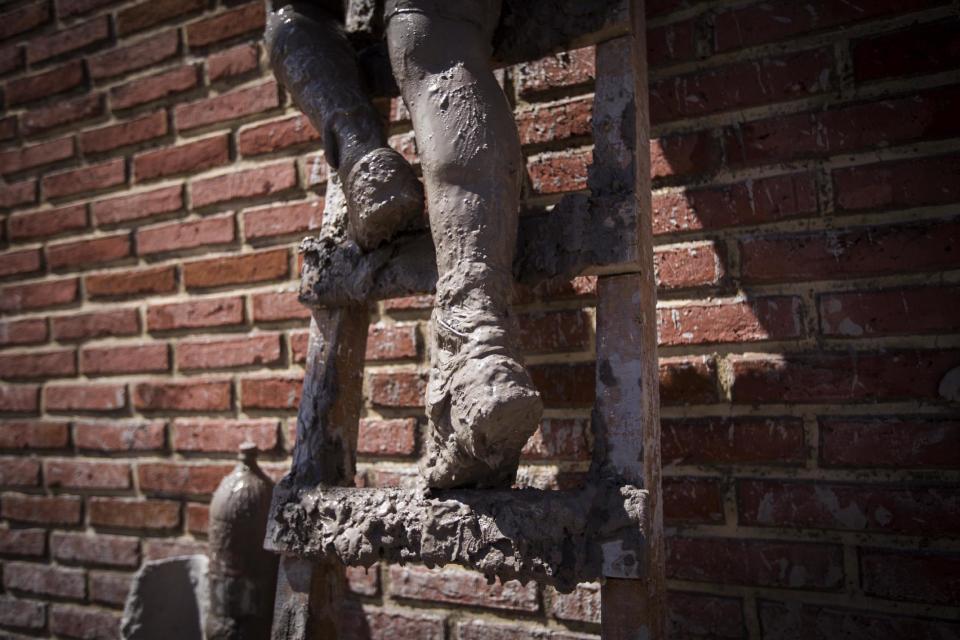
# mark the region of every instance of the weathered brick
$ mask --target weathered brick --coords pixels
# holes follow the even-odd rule
[[[182,341],[176,347],[178,369],[183,370],[214,369],[258,365],[265,366],[278,364],[281,356],[280,334],[274,333],[266,333],[232,338],[198,339]]]
[[[661,404],[666,405],[699,404],[715,402],[719,399],[717,385],[718,385],[716,365],[712,358],[704,357],[690,358],[674,357],[672,358],[661,358],[659,366],[659,389]]]
[[[125,603],[132,584],[132,574],[101,571],[89,571],[88,576],[89,597],[92,602],[122,607]]]
[[[67,125],[75,125],[81,121],[99,117],[105,112],[103,95],[98,93],[92,93],[73,98],[55,101],[46,105],[32,108],[20,116],[20,133],[24,136],[29,136]]]
[[[231,408],[231,385],[229,381],[208,380],[200,381],[192,380],[190,381],[160,381],[139,383],[134,386],[133,393],[134,406],[140,410],[151,411],[163,410],[172,411],[225,411]]]
[[[571,51],[554,54],[535,61],[518,65],[516,72],[518,93],[525,99],[554,89],[567,88],[592,83],[595,77],[595,51],[592,46]]]
[[[592,132],[592,98],[579,98],[570,102],[544,106],[539,105],[520,111],[516,114],[517,126],[521,143],[525,145],[543,144],[590,136]]]
[[[691,478],[665,478],[662,485],[664,520],[667,525],[688,524],[715,524],[724,522],[724,516],[720,486],[717,481]]]
[[[139,321],[136,309],[128,308],[104,311],[53,317],[51,320],[53,337],[60,341],[75,341],[101,337],[133,335],[139,332]]]
[[[98,490],[109,489],[123,490],[131,488],[130,471],[129,463],[123,462],[89,461],[63,459],[47,459],[45,463],[45,479],[48,486],[54,488]]]
[[[0,347],[45,343],[48,338],[47,323],[45,319],[28,319],[16,321],[0,321]]]
[[[776,418],[745,417],[727,417],[664,419],[662,426],[661,454],[664,465],[790,464],[797,465],[804,461],[806,452],[802,419],[786,417]]]
[[[932,287],[893,289],[827,294],[821,294],[818,298],[821,333],[826,336],[847,337],[864,337],[905,334],[918,334],[936,332],[952,332],[960,320],[960,287]]]
[[[253,1],[235,8],[229,9],[218,14],[198,20],[187,25],[186,29],[187,43],[191,48],[207,46],[220,41],[250,32],[259,32],[263,30],[265,23],[265,7],[263,3],[257,1]]]
[[[86,205],[72,205],[53,209],[15,213],[8,218],[8,232],[11,239],[19,240],[54,236],[66,232],[80,230],[87,228]]]
[[[234,239],[234,222],[232,213],[225,214],[187,221],[178,221],[138,229],[135,234],[138,255],[148,255],[172,251],[185,250],[203,246],[232,243]]]
[[[4,277],[18,275],[22,277],[27,274],[35,273],[42,270],[42,255],[40,249],[29,249],[25,250],[8,252],[0,254],[0,277]]]
[[[75,496],[41,496],[5,493],[0,498],[2,516],[11,520],[51,525],[75,525],[80,523],[81,517],[82,503],[81,499]]]
[[[0,530],[0,554],[25,557],[39,557],[44,555],[46,548],[46,530],[37,528],[6,528]]]
[[[238,147],[242,156],[252,156],[269,153],[320,141],[321,137],[320,133],[315,129],[306,116],[299,114],[274,121],[253,124],[241,129],[238,138]]]
[[[49,21],[51,17],[50,3],[45,0],[36,0],[0,14],[0,39],[4,39],[33,29]]]
[[[36,458],[0,457],[0,486],[8,488],[37,488],[40,484],[40,463]]]
[[[586,460],[590,458],[590,447],[587,437],[590,422],[580,419],[548,418],[542,420],[537,431],[529,438],[522,451],[522,460]]]
[[[0,185],[0,207],[5,208],[10,208],[26,204],[32,204],[37,202],[37,190],[38,180],[34,179],[29,179],[17,182]]]
[[[392,596],[396,597],[472,606],[530,612],[539,611],[539,604],[536,584],[532,582],[525,585],[514,580],[502,583],[498,580],[489,585],[482,574],[460,569],[433,570],[421,567],[409,566],[390,566],[389,571],[390,576],[389,591]]]
[[[292,162],[287,161],[212,177],[194,180],[190,186],[191,198],[194,208],[200,208],[237,199],[259,198],[278,193],[296,187],[298,182],[296,167]]]
[[[591,329],[590,317],[582,310],[542,312],[527,313],[519,316],[519,330],[518,341],[522,350],[526,353],[546,353],[589,349]],[[368,351],[370,343],[368,337]]]
[[[51,596],[60,598],[83,599],[86,593],[85,572],[79,569],[64,568],[55,566],[21,562],[9,562],[4,566],[3,579],[5,589],[20,592]]]
[[[127,6],[116,15],[116,23],[118,34],[124,36],[190,13],[201,10],[205,7],[205,2],[201,0],[150,0],[136,4]]]
[[[6,384],[0,386],[0,413],[37,413],[39,409],[39,387],[34,385],[12,385]]]
[[[554,591],[551,595],[551,615],[559,619],[564,620],[599,624],[601,620],[601,609],[600,586],[595,583],[580,583],[571,593],[565,594]]]
[[[67,278],[60,280],[50,280],[28,284],[12,285],[0,289],[0,310],[12,312],[64,305],[76,301],[78,293],[78,278]]]
[[[197,300],[181,303],[174,303],[149,306],[147,312],[147,327],[149,331],[162,331],[180,329],[193,329],[207,327],[216,327],[242,324],[244,320],[244,306],[242,297],[229,297]]]
[[[172,422],[172,446],[175,451],[188,452],[223,453],[235,453],[242,442],[249,441],[257,445],[259,451],[274,451],[278,444],[278,423],[276,419],[238,420],[195,419],[178,418]]]
[[[881,549],[861,549],[860,555],[861,578],[864,592],[869,595],[891,600],[921,602],[951,606],[960,600],[960,555],[944,553],[907,552]]]
[[[170,361],[167,344],[158,344],[128,345],[114,345],[102,347],[88,347],[80,350],[80,371],[86,375],[102,375],[157,372],[167,371],[170,367]]]
[[[178,211],[183,207],[182,188],[178,185],[96,201],[91,204],[91,211],[94,219],[98,225],[108,225],[143,219],[153,216]]]
[[[302,389],[302,377],[275,377],[259,378],[242,379],[240,391],[242,407],[246,410],[251,409],[296,409],[299,403]]]
[[[571,151],[559,153],[542,155],[528,162],[527,169],[533,191],[538,195],[548,195],[581,190],[587,187],[587,167],[592,163],[592,153],[588,151]]]
[[[54,351],[36,352],[30,352],[19,354],[10,354],[0,355],[0,378],[11,380],[15,379],[48,378],[71,376],[76,375],[76,361],[74,349],[67,350],[59,349]]]
[[[44,176],[42,180],[42,187],[47,198],[60,198],[83,193],[102,190],[125,183],[125,170],[123,158],[119,158],[94,165],[90,165]]]
[[[711,241],[704,241],[673,248],[662,248],[654,251],[654,269],[658,287],[663,290],[683,289],[695,287],[714,286],[719,285],[725,276],[725,260],[717,244]]]
[[[364,637],[373,640],[441,640],[445,637],[443,616],[426,613],[405,611],[386,611],[367,606],[362,606],[358,603],[351,603],[341,607],[340,616],[338,632],[345,637]]]
[[[74,442],[78,449],[87,451],[108,452],[131,452],[161,450],[165,447],[165,423],[159,420],[149,421],[138,420],[127,422],[78,422],[74,424],[73,431]]]
[[[951,486],[905,486],[901,484],[844,484],[821,481],[816,483],[776,480],[741,480],[737,487],[740,523],[749,526],[767,526],[910,534],[927,536],[950,535],[960,524],[960,491]]]
[[[280,106],[277,82],[271,80],[259,85],[234,90],[226,93],[187,104],[182,104],[175,107],[174,116],[177,128],[182,131],[254,115]]]
[[[256,240],[291,235],[301,235],[308,231],[319,229],[323,219],[324,203],[321,199],[302,202],[286,203],[245,210],[243,214],[243,225],[245,237],[249,240]]]
[[[89,57],[87,62],[90,75],[95,81],[120,75],[155,65],[176,55],[179,47],[178,32],[174,29],[169,29],[146,37],[129,44],[112,48],[108,51]]]
[[[352,593],[369,596],[375,596],[380,594],[379,566],[375,564],[368,568],[358,566],[356,567],[347,567],[345,571],[348,588]]]
[[[131,256],[131,247],[130,236],[127,232],[113,235],[100,237],[88,240],[74,241],[47,246],[47,262],[49,267],[54,270],[85,268],[90,266],[117,261]]]
[[[10,174],[74,157],[75,149],[73,138],[65,137],[0,153],[0,173]]]
[[[134,157],[134,174],[136,181],[141,182],[173,175],[191,173],[199,173],[207,169],[229,163],[229,135],[218,135],[176,146],[142,152]]]
[[[166,110],[159,110],[149,114],[127,121],[84,132],[79,137],[81,147],[84,153],[100,153],[113,150],[122,147],[133,145],[164,136],[168,130]]]
[[[906,208],[950,203],[960,201],[960,188],[954,179],[960,168],[960,154],[946,156],[889,162],[834,170],[832,176],[837,208],[844,211],[857,211],[882,208]]]
[[[62,385],[46,385],[44,392],[44,402],[47,410],[67,412],[80,411],[110,411],[122,409],[127,406],[127,397],[125,385],[119,384],[64,384]]]
[[[378,324],[369,326],[365,358],[369,360],[385,360],[408,359],[416,358],[418,354],[418,338],[415,324],[394,324],[388,325]]]
[[[259,62],[259,51],[256,43],[246,43],[237,45],[226,50],[210,54],[206,60],[208,79],[213,83],[228,78],[244,74],[257,69]]]
[[[832,606],[800,603],[795,601],[787,603],[759,601],[759,615],[768,638],[803,638],[807,640],[829,640],[843,636],[865,640],[875,638],[929,638],[948,637],[960,633],[960,623],[944,620],[936,620],[910,616],[892,616],[874,611],[854,610]]]
[[[696,45],[697,32],[694,20],[687,20],[653,28],[647,28],[647,59],[649,66],[654,67],[693,59],[697,56]]]
[[[68,424],[64,422],[40,421],[17,421],[13,422],[0,422],[0,449],[56,449],[65,447],[68,443],[69,435]]]
[[[281,293],[260,293],[252,296],[253,308],[253,318],[255,322],[273,322],[289,320],[302,320],[311,318],[310,310],[299,302],[297,292]]]
[[[144,558],[147,560],[160,560],[179,556],[190,555],[208,555],[207,545],[203,542],[189,539],[179,538],[174,539],[150,539],[145,541],[144,546]]]
[[[109,37],[109,17],[102,16],[59,30],[48,35],[36,37],[27,42],[26,49],[27,61],[31,66],[45,60],[68,53],[93,46],[105,42]]]
[[[823,466],[920,468],[955,468],[960,462],[960,420],[934,416],[883,416],[863,417],[822,417],[818,419],[820,438],[820,462]]]
[[[411,408],[424,406],[424,396],[426,388],[426,377],[418,373],[408,372],[396,372],[394,373],[373,373],[369,375],[370,402],[376,406],[399,408]]]
[[[0,74],[5,74],[21,70],[24,66],[24,52],[22,47],[18,45],[8,45],[0,48]]]
[[[701,132],[677,134],[650,139],[650,147],[651,179],[656,180],[709,172],[718,167],[722,157],[718,139],[709,132]]]
[[[675,306],[659,309],[657,314],[660,345],[702,344],[709,343],[741,343],[768,340],[783,340],[801,337],[803,332],[801,299],[794,296],[759,297],[745,302]]]
[[[176,268],[172,266],[159,266],[140,269],[107,272],[86,276],[85,283],[88,296],[94,299],[130,297],[137,297],[165,293],[170,293],[176,290]]]
[[[360,419],[357,447],[357,453],[362,455],[381,456],[410,456],[416,452],[416,420],[412,418],[383,420],[377,419]]]
[[[49,614],[49,624],[51,631],[61,636],[86,640],[110,640],[116,637],[121,618],[120,613],[97,608],[76,606],[60,604],[52,604]]]
[[[746,637],[745,624],[742,604],[739,598],[724,597],[702,594],[675,592],[667,592],[667,629],[668,637],[691,638],[741,639]]]
[[[6,83],[5,92],[8,105],[13,106],[49,97],[80,86],[84,80],[83,63],[79,60],[66,63],[60,66],[28,76],[15,79]]]
[[[865,37],[854,41],[851,47],[854,75],[858,82],[867,82],[892,77],[934,73],[953,70],[960,64],[960,40],[956,16],[947,19],[918,26],[912,25],[902,30]],[[890,5],[889,0],[880,4]]]
[[[190,90],[198,85],[198,68],[192,64],[179,67],[134,80],[123,85],[117,86],[110,89],[110,99],[113,109],[127,109],[165,98],[172,95]]]
[[[196,464],[174,463],[140,463],[137,470],[139,487],[143,492],[170,495],[210,495],[215,491],[220,482],[233,468],[233,464]]]
[[[177,527],[180,523],[180,503],[172,501],[131,499],[102,497],[92,497],[88,503],[90,523],[95,526],[129,529],[167,530]]]
[[[188,289],[205,288],[233,285],[240,285],[286,278],[289,273],[289,254],[286,248],[186,262],[183,266],[184,283]]]

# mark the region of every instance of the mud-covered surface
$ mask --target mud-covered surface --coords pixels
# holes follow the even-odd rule
[[[605,567],[628,573],[642,565],[647,529],[647,493],[631,485],[599,483],[577,491],[543,491],[531,489],[504,491],[369,489],[321,488],[302,490],[280,486],[276,492],[267,534],[267,546],[284,554],[310,558],[335,557],[349,566],[369,566],[378,561],[423,563],[429,567],[456,564],[482,572],[489,578],[535,580],[569,593],[578,583],[595,580],[606,574]]]

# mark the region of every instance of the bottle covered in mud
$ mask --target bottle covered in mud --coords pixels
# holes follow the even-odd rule
[[[206,640],[269,640],[278,562],[277,556],[262,549],[272,494],[273,484],[257,464],[257,447],[246,441],[239,448],[239,462],[233,471],[222,480],[212,498],[209,515],[209,607],[206,624]]]

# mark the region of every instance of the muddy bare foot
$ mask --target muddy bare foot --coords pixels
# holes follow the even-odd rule
[[[363,250],[371,250],[390,239],[398,232],[424,215],[424,195],[422,186],[409,164],[399,153],[388,147],[381,147],[368,152],[351,168],[344,185],[349,220],[352,237]]]

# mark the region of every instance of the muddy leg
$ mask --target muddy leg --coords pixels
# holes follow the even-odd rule
[[[422,188],[409,164],[388,146],[380,117],[365,92],[354,52],[334,14],[322,8],[303,2],[290,3],[276,2],[269,15],[265,38],[275,75],[291,93],[295,102],[322,134],[326,160],[338,173],[346,193],[351,230],[360,247],[369,249],[386,240],[424,212]]]
[[[427,401],[429,423],[428,450],[421,463],[421,472],[432,487],[509,485],[514,479],[521,449],[538,424],[542,409],[540,397],[521,363],[513,341],[517,333],[508,307],[512,293],[512,263],[515,249],[522,157],[512,112],[490,66],[490,37],[499,9],[499,0],[465,0],[453,4],[426,0],[397,0],[387,3],[387,36],[393,70],[411,115],[425,179],[431,230],[436,248],[439,277],[432,327],[431,373]]]

